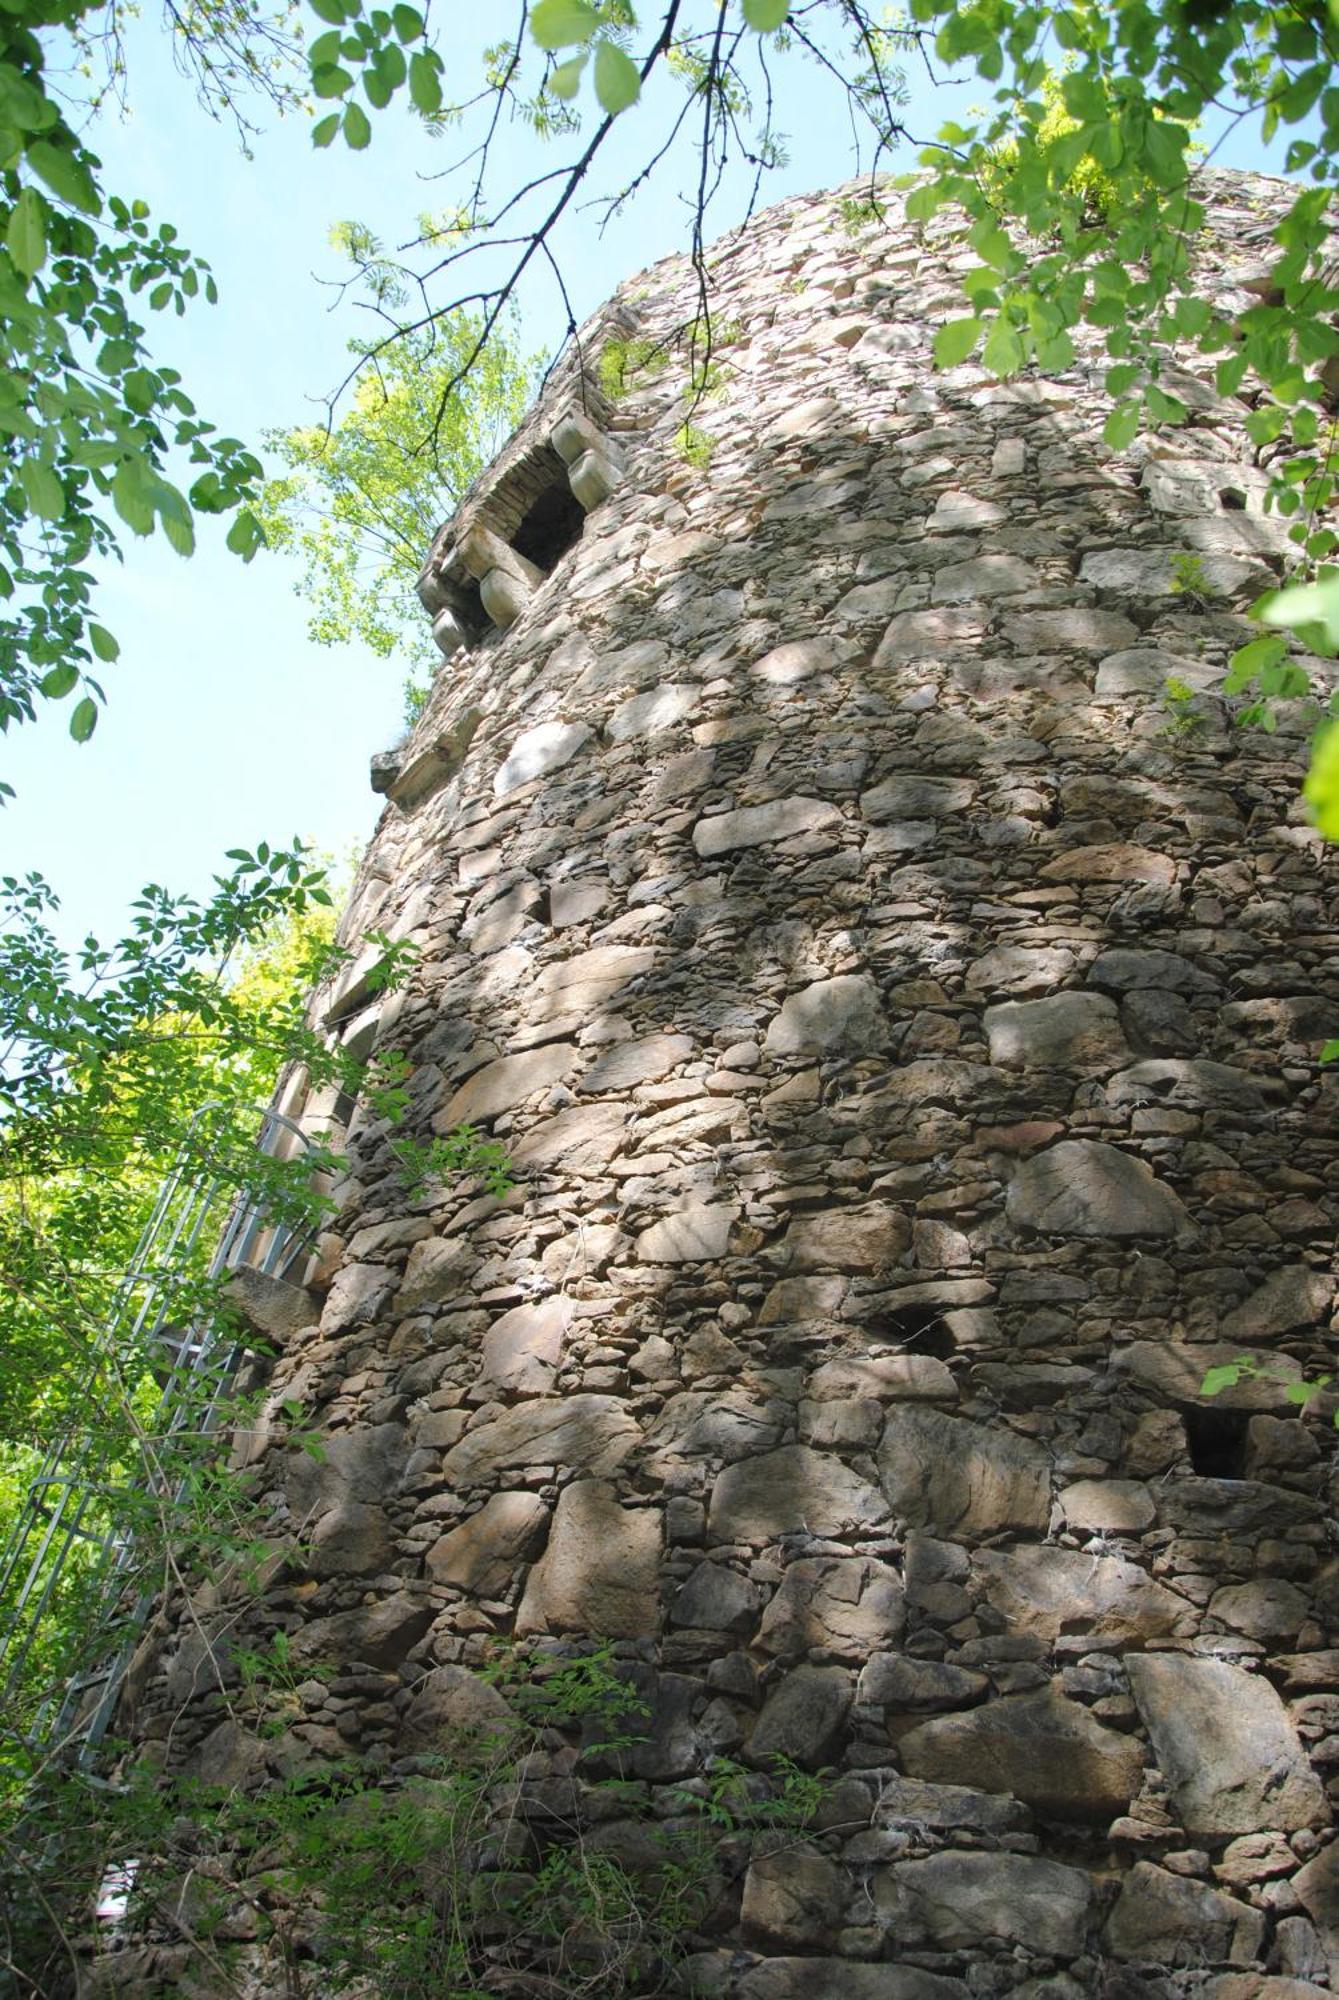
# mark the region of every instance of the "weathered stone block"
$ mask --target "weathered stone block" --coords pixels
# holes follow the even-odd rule
[[[1265,1680],[1221,1660],[1168,1653],[1133,1655],[1127,1662],[1131,1688],[1182,1825],[1193,1838],[1217,1838],[1268,1829],[1289,1832],[1323,1822],[1328,1816],[1323,1791],[1302,1750],[1279,1696]]]
[[[886,1047],[889,1032],[874,982],[868,976],[851,974],[818,981],[787,999],[767,1029],[765,1045],[772,1054],[870,1054]]]
[[[777,1757],[790,1760],[807,1770],[814,1770],[831,1762],[836,1755],[853,1694],[848,1676],[838,1669],[803,1666],[789,1673],[767,1700],[750,1737],[746,1753],[751,1764],[769,1770]]]
[[[1143,1160],[1100,1141],[1064,1140],[1023,1162],[1009,1185],[1005,1211],[1014,1227],[1048,1234],[1093,1237],[1177,1236],[1190,1230],[1190,1220],[1177,1196],[1157,1179]]]
[[[457,1089],[433,1120],[434,1131],[447,1134],[461,1124],[486,1121],[520,1104],[542,1090],[569,1077],[580,1066],[581,1058],[571,1043],[557,1042],[496,1059],[480,1068]]]
[[[549,1520],[549,1510],[537,1494],[519,1491],[495,1493],[475,1515],[440,1538],[427,1554],[426,1569],[433,1581],[453,1585],[480,1596],[494,1598],[502,1595],[515,1578],[519,1565],[533,1557],[542,1545]]]
[[[677,1264],[716,1260],[726,1255],[732,1228],[738,1212],[734,1205],[689,1202],[643,1231],[636,1240],[636,1255],[645,1262]]]
[[[1224,1340],[1248,1342],[1314,1326],[1331,1308],[1334,1296],[1334,1281],[1328,1273],[1299,1263],[1274,1271],[1248,1298],[1222,1321],[1221,1332]]]
[[[1031,1001],[1009,1002],[985,1010],[984,1020],[992,1063],[1011,1068],[1048,1068],[1111,1069],[1127,1059],[1129,1052],[1115,1004],[1103,995],[1080,992],[1066,992]]]
[[[1143,1861],[1137,1862],[1125,1880],[1105,1932],[1107,1947],[1118,1959],[1151,1962],[1166,1966],[1198,1966],[1209,1962],[1249,1964],[1257,1955],[1265,1932],[1264,1914],[1202,1883],[1191,1881]]]
[[[1039,1447],[1006,1431],[988,1428],[935,1410],[895,1407],[888,1416],[879,1456],[880,1477],[887,1500],[898,1520],[948,1538],[968,1538],[1009,1528],[1022,1532],[1044,1533],[1050,1516],[1050,1460]]]
[[[973,1710],[924,1722],[899,1739],[902,1767],[911,1776],[935,1782],[977,1785],[987,1790],[1009,1793],[1050,1818],[1104,1823],[1126,1810],[1141,1782],[1146,1753],[1139,1741],[1099,1725],[1084,1708],[1050,1687],[1038,1693],[1004,1697]]]
[[[863,1964],[845,1958],[802,1957],[778,1957],[759,1963],[746,1973],[737,1988],[738,2000],[966,2000],[966,1989],[961,1981],[917,1968],[885,1964]]]
[[[1087,1874],[1054,1862],[1019,1855],[942,1852],[921,1860],[897,1864],[876,1878],[875,1902],[901,1935],[914,1928],[934,1949],[972,1951],[999,1941],[1051,1957],[1076,1957],[1083,1949],[1093,1890]]]
[[[540,724],[518,736],[496,773],[493,783],[494,796],[500,800],[523,787],[564,767],[592,740],[593,732],[587,724],[554,721]]]
[[[1044,1546],[981,1550],[972,1557],[972,1573],[1010,1632],[1033,1634],[1052,1646],[1064,1631],[1089,1633],[1095,1646],[1120,1648],[1191,1632],[1196,1624],[1194,1607],[1123,1557]]]
[[[427,1631],[435,1615],[435,1607],[421,1596],[406,1590],[381,1599],[374,1604],[310,1621],[291,1637],[288,1657],[294,1668],[322,1661],[346,1672],[354,1663],[379,1670],[398,1666],[408,1652]]]
[[[545,1553],[531,1571],[516,1619],[517,1633],[576,1631],[616,1639],[649,1637],[657,1631],[660,1621],[660,1562],[663,1534],[659,1509],[624,1506],[613,1488],[601,1482],[583,1481],[566,1487],[560,1495]]]
[[[911,1243],[911,1224],[902,1212],[882,1202],[804,1213],[795,1217],[781,1242],[789,1270],[797,1272],[829,1271],[871,1273],[883,1272],[905,1254]]]
[[[462,1666],[446,1664],[428,1673],[417,1684],[401,1722],[400,1741],[404,1751],[437,1753],[470,1763],[489,1758],[510,1739],[515,1725],[510,1709],[496,1689]]]
[[[623,1463],[641,1440],[641,1427],[618,1398],[597,1394],[579,1394],[571,1397],[531,1400],[492,1418],[469,1432],[443,1459],[443,1477],[458,1488],[489,1484],[507,1472],[536,1464],[557,1464],[585,1476],[606,1477]]]
[[[746,1936],[766,1948],[801,1948],[834,1944],[848,1893],[848,1882],[842,1870],[830,1859],[813,1848],[799,1844],[752,1860],[745,1879],[740,1920]]]
[[[771,1542],[788,1533],[803,1532],[826,1536],[873,1529],[887,1520],[889,1509],[882,1495],[837,1458],[794,1444],[727,1467],[716,1480],[711,1497],[708,1526],[711,1537],[718,1542]]]
[[[668,682],[627,699],[612,711],[605,725],[605,732],[611,742],[620,743],[658,734],[673,728],[697,710],[701,701],[701,690],[693,684]]]
[[[516,1307],[494,1322],[484,1337],[482,1355],[484,1379],[504,1390],[523,1395],[545,1395],[551,1390],[562,1359],[573,1316],[571,1300],[557,1296],[545,1300]]]
[[[757,1625],[763,1602],[762,1590],[724,1563],[704,1561],[693,1570],[675,1596],[670,1613],[671,1623],[677,1626],[728,1633],[745,1638],[751,1637]]]
[[[861,1660],[896,1643],[905,1624],[902,1582],[894,1569],[880,1561],[858,1557],[834,1557],[791,1563],[767,1611],[756,1639],[759,1648],[787,1658],[810,1652],[827,1657]]]
[[[828,828],[841,822],[840,810],[829,802],[803,797],[779,798],[762,805],[741,808],[700,820],[693,831],[693,844],[701,859],[711,859],[735,850],[780,841]]]

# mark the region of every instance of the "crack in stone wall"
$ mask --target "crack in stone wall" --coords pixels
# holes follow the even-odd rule
[[[613,408],[623,475],[507,625],[451,653],[409,746],[343,926],[414,938],[422,959],[377,1032],[412,1061],[410,1129],[421,1136],[473,1119],[509,1145],[520,1185],[501,1201],[461,1187],[404,1194],[382,1124],[355,1116],[337,1226],[321,1248],[321,1321],[288,1342],[270,1385],[326,1437],[319,1466],[258,1429],[244,1440],[279,1539],[303,1529],[307,1556],[274,1566],[259,1621],[340,1667],[275,1743],[230,1720],[189,1628],[137,1692],[136,1733],[198,1769],[254,1783],[359,1749],[402,1778],[499,1639],[611,1639],[653,1707],[633,1771],[654,1795],[724,1756],[826,1772],[824,1810],[802,1841],[755,1844],[689,1964],[697,1992],[730,2000],[1297,1999],[1339,1990],[1339,1566],[1332,1541],[1330,1401],[1299,1415],[1286,1386],[1331,1357],[1336,1081],[1315,1060],[1339,1013],[1329,866],[1296,801],[1305,722],[1288,711],[1275,738],[1237,732],[1216,688],[1252,597],[1279,574],[1285,546],[1233,401],[1190,352],[1176,377],[1189,425],[1110,454],[1096,349],[1060,377],[996,383],[973,365],[934,373],[929,346],[971,253],[897,220],[851,232],[828,194],[782,204],[718,247],[712,264],[725,379],[695,419],[716,441],[705,473],[677,455],[682,372],[654,374]],[[1284,184],[1209,173],[1204,265],[1226,299],[1267,264]],[[693,315],[692,273],[672,259],[619,294],[649,336],[669,340]],[[1276,1372],[1242,1382],[1202,1414],[1205,1368],[1249,1350]],[[1195,689],[1195,727],[1169,730],[1168,677]],[[560,385],[524,433],[544,438],[566,406]],[[487,511],[488,479],[432,561]],[[637,1834],[616,1820],[588,1831],[611,1852]]]

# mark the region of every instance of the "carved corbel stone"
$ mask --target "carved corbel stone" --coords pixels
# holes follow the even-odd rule
[[[574,494],[584,509],[590,512],[612,493],[621,481],[623,469],[623,455],[619,447],[583,412],[572,410],[559,420],[550,435],[550,445],[568,468],[568,480]]]
[[[543,572],[516,551],[498,535],[480,523],[474,523],[457,542],[457,554],[471,574],[479,580],[481,599],[485,610],[494,624],[504,629],[515,621],[527,605],[535,589],[543,580]]]

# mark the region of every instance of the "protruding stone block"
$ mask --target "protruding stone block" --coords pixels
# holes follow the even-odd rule
[[[618,469],[622,468],[623,458],[621,450],[586,413],[572,409],[558,420],[550,434],[550,445],[567,466],[572,467],[589,451],[599,451]]]
[[[484,576],[480,584],[480,595],[484,608],[495,625],[504,630],[515,622],[527,606],[533,593],[533,586],[526,580],[500,568],[494,568]]]
[[[585,451],[569,468],[568,478],[572,491],[586,512],[590,512],[611,494],[620,483],[620,473],[610,457],[602,449]]]
[[[508,755],[496,773],[493,787],[495,798],[502,799],[524,786],[563,767],[590,741],[593,733],[587,724],[555,721],[540,724],[517,737]]]
[[[454,607],[448,603],[435,615],[432,622],[432,630],[434,641],[444,656],[449,657],[462,646],[468,643],[468,634]]]
[[[478,522],[466,531],[457,544],[457,554],[471,575],[481,582],[492,572],[499,571],[534,586],[543,581],[543,571],[518,553],[500,536]]]
[[[429,1576],[437,1582],[456,1586],[480,1595],[494,1597],[504,1591],[515,1576],[518,1565],[535,1554],[542,1543],[550,1512],[536,1493],[508,1491],[495,1494],[476,1514],[441,1538],[430,1550],[425,1563]]]
[[[1200,1966],[1210,1962],[1248,1964],[1255,1958],[1265,1930],[1264,1914],[1205,1884],[1187,1880],[1147,1862],[1137,1862],[1126,1879],[1106,1929],[1108,1949],[1118,1959],[1170,1966]]]
[[[970,1854],[944,1852],[887,1869],[876,1884],[875,1901],[880,1911],[893,1919],[894,1934],[913,1925],[939,1950],[978,1950],[989,1943],[1014,1945],[1056,1957],[1070,1957],[1081,1951],[1093,1892],[1090,1879],[1084,1872],[1047,1860],[1008,1854]]]

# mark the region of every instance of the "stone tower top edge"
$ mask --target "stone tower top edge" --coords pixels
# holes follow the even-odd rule
[[[418,580],[418,592],[445,658],[514,623],[556,562],[582,531],[585,516],[622,483],[627,452],[619,435],[639,426],[645,413],[622,407],[601,382],[600,358],[613,339],[667,345],[693,319],[701,295],[698,276],[685,256],[676,252],[626,279],[574,334],[551,367],[530,410],[434,537]],[[791,288],[800,290],[808,268],[821,261],[826,237],[855,253],[865,286],[875,282],[883,257],[904,249],[903,185],[890,176],[864,175],[827,188],[789,196],[718,237],[706,253],[706,279],[725,317],[737,275],[730,265],[781,235],[787,238]],[[1208,209],[1205,231],[1214,261],[1214,289],[1221,294],[1242,291],[1241,306],[1270,266],[1273,233],[1298,185],[1282,178],[1223,168],[1200,168],[1193,185]],[[851,225],[842,203],[862,195],[879,197],[878,233]],[[929,226],[931,243],[947,249],[954,232],[946,218]],[[932,319],[941,305],[927,276],[926,314]]]

